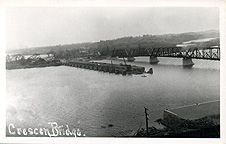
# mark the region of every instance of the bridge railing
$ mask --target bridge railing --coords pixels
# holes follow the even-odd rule
[[[121,49],[113,50],[111,56],[114,57],[118,56],[119,57],[134,57],[145,56],[164,57],[168,57],[187,58],[203,59],[214,60],[220,60],[220,48],[191,48],[184,50],[182,48],[178,47],[172,47],[168,48],[148,48],[130,49]]]

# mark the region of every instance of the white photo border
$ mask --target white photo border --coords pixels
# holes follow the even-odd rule
[[[133,144],[138,143],[147,144],[158,143],[162,144],[167,143],[185,143],[192,144],[190,143],[209,144],[226,144],[226,125],[225,121],[226,113],[226,106],[225,108],[226,100],[226,76],[225,78],[226,70],[226,46],[225,42],[226,38],[225,31],[226,33],[226,1],[222,0],[141,0],[77,0],[42,0],[44,1],[36,0],[0,0],[0,65],[0,89],[1,93],[0,108],[0,143],[78,143],[80,144],[95,143],[99,144],[104,143],[113,144],[118,143],[123,144],[128,143]],[[5,22],[6,14],[5,16],[6,8],[10,6],[14,6],[17,7],[21,6],[50,7],[218,7],[220,10],[220,44],[221,50],[220,73],[220,103],[221,107],[220,116],[220,128],[221,130],[219,139],[205,138],[75,138],[45,138],[33,137],[29,138],[15,137],[6,137],[5,131],[6,123],[6,114],[5,110],[6,106],[6,83],[5,76],[6,78],[5,65],[6,38],[5,35]]]

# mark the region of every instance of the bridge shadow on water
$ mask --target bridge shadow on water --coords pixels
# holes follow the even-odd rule
[[[188,65],[190,66],[183,66],[183,69],[188,69],[188,70],[193,68],[193,65]]]
[[[150,63],[148,57],[137,57],[135,61],[131,62],[126,61],[126,64],[134,65],[143,66],[148,70],[150,68],[154,68],[152,69],[159,68],[167,68],[165,67],[172,68],[177,68],[182,69],[187,71],[187,70],[191,71],[195,69],[205,70],[209,70],[218,71],[220,66],[219,65],[219,61],[195,60],[194,58],[194,65],[187,66],[183,66],[181,59],[175,58],[159,58],[159,62],[157,63]],[[113,63],[120,64],[118,63],[123,63],[125,62],[121,59],[116,59],[118,60],[113,60]],[[110,60],[104,60],[104,62],[110,63]]]

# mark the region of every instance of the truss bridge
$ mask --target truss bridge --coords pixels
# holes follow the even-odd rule
[[[183,58],[183,65],[186,66],[194,65],[194,62],[193,64],[192,59],[198,59],[211,60],[215,60],[219,61],[220,59],[220,48],[217,46],[212,46],[214,47],[202,48],[196,48],[198,47],[192,48],[173,47],[163,48],[145,48],[125,49],[114,49],[111,56],[114,57],[127,58],[128,61],[133,61],[136,59],[133,57],[145,56],[149,56],[150,58],[150,63],[157,63],[160,61],[156,58],[159,57],[166,57],[179,58]]]

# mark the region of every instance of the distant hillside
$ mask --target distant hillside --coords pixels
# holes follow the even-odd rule
[[[24,49],[21,49],[10,51],[10,53],[31,54],[39,53],[40,54],[45,54],[49,52],[50,51],[56,52],[68,50],[73,50],[82,48],[89,49],[89,51],[98,52],[98,51],[102,53],[103,54],[107,55],[109,51],[114,50],[112,49],[131,48],[145,47],[150,48],[169,47],[173,47],[184,42],[189,41],[196,40],[200,39],[213,38],[219,37],[219,31],[217,30],[210,30],[208,31],[196,32],[192,32],[176,34],[153,35],[146,35],[135,37],[129,36],[131,37],[124,37],[112,40],[109,40],[92,43],[84,43],[74,44],[60,45],[41,47],[36,47]],[[219,38],[218,40],[214,42],[214,45],[219,45]]]
[[[36,53],[41,54],[45,54],[51,51],[58,52],[60,51],[71,50],[83,48],[88,48],[86,47],[90,48],[88,47],[92,44],[90,43],[80,43],[76,44],[69,44],[61,45],[47,46],[39,47],[35,47],[20,49],[12,50],[7,52],[7,53],[24,54],[34,54]]]

